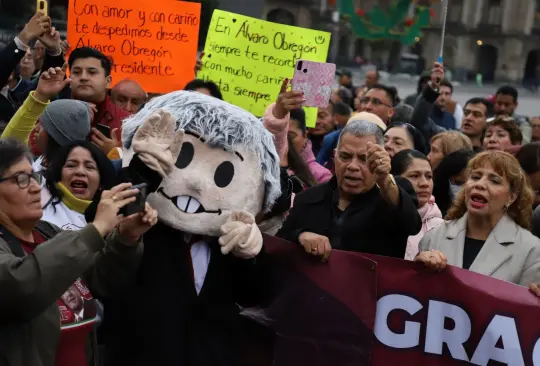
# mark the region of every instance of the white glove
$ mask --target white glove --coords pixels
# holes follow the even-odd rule
[[[162,177],[166,177],[172,170],[180,152],[184,136],[184,130],[175,131],[176,125],[176,119],[168,112],[161,110],[149,116],[137,130],[132,141],[133,151],[139,154],[139,158],[150,168],[159,173]]]
[[[224,225],[220,228],[221,236],[219,239],[222,254],[226,255],[231,252],[236,256],[243,259],[249,259],[253,258],[259,254],[262,248],[262,235],[252,215],[244,211],[234,211]]]

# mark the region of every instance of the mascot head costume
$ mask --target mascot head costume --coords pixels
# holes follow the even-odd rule
[[[219,237],[232,230],[223,229],[224,225],[236,222],[255,227],[254,217],[261,213],[268,212],[274,202],[281,195],[279,160],[271,134],[265,129],[261,121],[246,111],[218,99],[195,92],[178,91],[155,98],[145,105],[143,109],[124,122],[122,139],[124,143],[123,165],[127,167],[135,154],[150,168],[162,177],[158,188],[148,196],[148,201],[159,213],[160,221],[173,228],[189,234]],[[239,225],[228,225],[235,228]]]

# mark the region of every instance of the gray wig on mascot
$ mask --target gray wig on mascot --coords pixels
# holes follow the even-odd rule
[[[149,201],[158,212],[161,221],[174,228],[188,233],[213,236],[220,236],[220,229],[234,212],[246,217],[269,211],[273,203],[281,194],[279,179],[279,159],[275,150],[272,136],[258,119],[244,110],[212,97],[197,93],[180,91],[153,99],[138,113],[123,123],[123,140],[127,150],[124,155],[124,165],[128,165],[133,153],[137,153],[144,162],[162,175],[163,181],[157,192],[149,196]]]
[[[158,211],[159,223],[144,236],[144,254],[135,281],[106,303],[105,328],[113,340],[106,343],[108,358],[106,365],[182,365],[199,366],[214,365],[233,366],[237,355],[239,306],[255,306],[264,288],[266,270],[262,235],[255,222],[256,215],[268,212],[281,193],[279,160],[272,136],[264,127],[261,121],[246,111],[220,100],[195,92],[178,91],[151,100],[140,112],[124,121],[122,137],[124,145],[123,169],[130,169],[136,159],[159,178],[147,201]],[[128,316],[129,322],[119,320]]]

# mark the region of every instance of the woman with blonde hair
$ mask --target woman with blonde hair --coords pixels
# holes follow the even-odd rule
[[[462,149],[473,150],[472,142],[466,135],[458,131],[444,131],[432,137],[430,143],[431,149],[428,158],[432,166],[433,170],[435,170],[441,161],[449,154]]]
[[[419,245],[420,253],[416,256],[415,261],[424,263],[427,267],[441,271],[448,264],[519,285],[526,286],[540,281],[540,240],[529,231],[531,223],[532,205],[534,195],[526,175],[515,158],[511,154],[500,151],[480,153],[469,162],[469,178],[457,196],[446,217],[448,221],[429,232],[423,237]]]

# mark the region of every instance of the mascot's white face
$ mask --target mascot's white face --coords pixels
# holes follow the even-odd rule
[[[172,133],[160,138],[153,138],[149,149],[151,155],[155,146],[174,145],[172,134],[184,131],[183,137],[178,140],[179,146],[172,155],[171,167],[164,175],[158,190],[148,195],[148,201],[158,212],[160,221],[174,228],[187,233],[214,236],[220,236],[220,229],[233,212],[244,211],[254,216],[267,209],[280,194],[279,179],[279,163],[271,135],[265,130],[260,121],[246,112],[214,98],[191,92],[176,92],[155,99],[136,115],[127,120],[124,126],[123,139],[135,136],[132,146],[125,150],[123,159],[124,166],[128,164],[134,153],[144,154],[137,143],[140,133],[135,134],[136,128],[147,122],[149,116],[159,110],[171,113],[176,125]]]
[[[149,203],[158,210],[160,218],[169,226],[177,227],[180,222],[183,230],[190,233],[205,234],[217,236],[221,227],[233,211],[246,211],[255,216],[262,210],[265,189],[262,173],[256,155],[237,146],[235,152],[229,152],[221,148],[211,148],[203,142],[204,138],[186,134],[177,160],[172,172],[163,181],[157,193],[152,194],[149,198]]]

